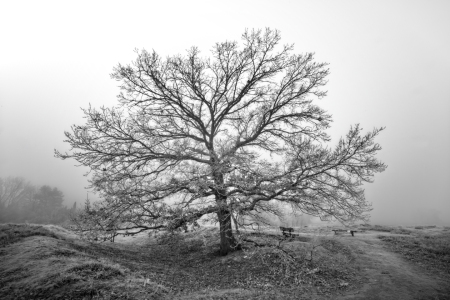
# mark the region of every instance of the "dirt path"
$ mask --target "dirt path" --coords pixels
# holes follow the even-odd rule
[[[409,299],[450,299],[449,290],[450,283],[432,274],[420,266],[414,265],[405,259],[399,254],[389,251],[377,237],[381,234],[377,232],[365,232],[367,233],[355,234],[355,237],[347,236],[342,236],[342,241],[359,250],[358,264],[362,267],[368,282],[356,291],[347,293],[336,298],[337,299]]]

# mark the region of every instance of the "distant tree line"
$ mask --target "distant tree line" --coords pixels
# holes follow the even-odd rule
[[[64,197],[63,193],[55,187],[51,187],[47,185],[37,187],[31,184],[21,177],[9,177],[5,178],[0,178],[0,223],[20,223],[59,224],[66,222],[70,219],[70,214],[76,210],[76,201],[71,209],[63,205]]]

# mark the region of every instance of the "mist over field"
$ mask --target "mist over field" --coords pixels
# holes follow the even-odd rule
[[[87,189],[89,176],[87,167],[77,167],[74,160],[62,160],[54,158],[54,149],[64,152],[70,150],[63,134],[74,124],[83,125],[85,121],[80,108],[117,106],[118,83],[109,77],[117,63],[128,64],[137,57],[134,49],[156,50],[162,57],[183,53],[192,46],[198,46],[203,56],[208,56],[213,45],[227,40],[239,40],[246,28],[271,28],[281,30],[281,44],[295,43],[294,53],[315,52],[315,61],[329,63],[330,74],[325,89],[329,94],[315,103],[333,116],[333,122],[327,131],[331,137],[330,147],[335,146],[340,138],[346,134],[351,125],[359,123],[365,133],[379,127],[387,127],[375,140],[383,148],[376,157],[389,166],[385,171],[376,175],[373,183],[365,184],[366,198],[373,206],[371,223],[393,225],[450,225],[450,91],[448,82],[450,77],[450,20],[448,16],[450,1],[407,1],[362,3],[351,1],[299,2],[283,1],[229,1],[223,5],[202,1],[187,2],[181,1],[154,4],[138,1],[127,4],[113,1],[89,3],[82,1],[70,6],[57,1],[10,2],[0,3],[0,22],[2,46],[0,50],[0,178],[22,177],[33,185],[55,187],[64,194],[64,203],[69,209],[75,201],[81,207],[87,196],[94,202],[99,197]]]

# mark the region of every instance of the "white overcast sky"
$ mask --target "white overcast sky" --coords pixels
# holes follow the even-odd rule
[[[245,29],[270,27],[281,31],[282,43],[295,43],[295,52],[315,52],[316,61],[330,63],[328,96],[319,103],[335,117],[330,132],[334,143],[349,130],[350,125],[360,123],[366,132],[380,126],[388,127],[377,139],[383,148],[378,157],[389,166],[385,172],[377,175],[373,184],[366,185],[366,197],[373,205],[372,222],[392,224],[450,222],[450,1],[281,1],[42,1],[0,1],[0,177],[23,176],[34,184],[55,186],[62,190],[69,205],[75,201],[82,203],[86,196],[87,179],[82,175],[88,170],[76,166],[73,160],[62,161],[53,157],[53,149],[67,150],[63,134],[73,124],[83,124],[81,107],[117,105],[118,83],[108,77],[115,65],[130,63],[135,57],[134,48],[155,50],[164,56],[182,53],[191,46],[198,46],[206,56],[213,44],[227,40],[239,40]]]

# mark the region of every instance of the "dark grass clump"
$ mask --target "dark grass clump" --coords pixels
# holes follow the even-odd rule
[[[5,246],[9,244],[14,243],[24,238],[32,236],[46,236],[58,239],[59,237],[54,233],[38,225],[18,224],[2,224],[0,227],[0,246]]]
[[[450,232],[443,232],[443,233],[431,235],[423,234],[419,234],[408,237],[379,236],[379,238],[388,244],[391,249],[398,253],[400,253],[409,260],[434,269],[442,271],[450,275]]]
[[[410,235],[412,232],[413,231],[400,227],[396,227],[377,225],[363,224],[361,226],[363,230],[367,230],[381,232],[385,232],[389,233],[398,234]]]
[[[364,224],[360,226],[364,227],[363,228],[363,230],[377,231],[382,232],[391,232],[394,228],[389,226],[373,225],[368,224]]]
[[[390,232],[394,229],[391,227],[378,225],[374,225],[370,230],[375,231],[386,232]]]
[[[438,227],[435,225],[429,225],[425,226],[416,226],[413,228],[421,230],[424,229],[432,229]]]
[[[87,262],[70,268],[67,272],[76,274],[84,278],[88,278],[99,279],[103,280],[108,279],[119,276],[124,276],[124,272],[117,268],[100,263],[94,262]]]
[[[398,228],[396,228],[391,231],[391,233],[398,234],[410,235],[412,232],[413,231],[400,227]]]

